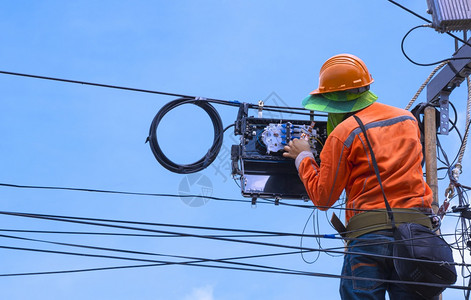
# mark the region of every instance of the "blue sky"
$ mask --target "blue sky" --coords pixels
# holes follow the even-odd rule
[[[208,1],[6,1],[1,3],[0,70],[33,74],[254,103],[260,100],[275,101],[274,92],[285,105],[300,106],[302,99],[317,86],[318,69],[332,55],[348,52],[362,57],[375,79],[372,89],[383,103],[404,108],[434,67],[416,67],[403,57],[400,48],[401,37],[411,28],[424,22],[384,0],[339,1]],[[0,120],[0,182],[26,185],[74,187],[156,193],[178,194],[181,182],[189,177],[169,172],[158,164],[145,141],[153,116],[171,97],[1,75],[2,90]],[[281,275],[180,266],[161,267],[55,275],[0,278],[0,298],[7,299],[272,299],[314,298],[319,299],[338,299],[338,279]],[[20,189],[0,187],[1,210],[60,215],[301,233],[311,210],[276,206],[211,201],[200,207],[189,206],[179,199]],[[159,253],[215,258],[276,252],[281,249],[186,238],[140,238],[23,234],[12,235],[56,241]],[[179,162],[192,162],[205,154],[211,143],[211,125],[208,117],[197,108],[176,109],[163,121],[161,142],[166,153]],[[2,249],[0,273],[50,271],[123,265],[129,262]],[[454,51],[454,40],[431,29],[421,29],[412,33],[405,46],[409,55],[422,63],[448,58]],[[240,190],[230,177],[227,149],[238,141],[229,129],[220,155],[214,165],[199,173],[210,179],[213,196],[241,199]],[[306,265],[299,255],[249,261],[255,263],[340,275],[342,258],[321,254],[317,262]],[[1,216],[1,229],[106,231],[106,229],[39,220]],[[75,249],[1,238],[0,245],[70,251]],[[451,99],[459,110],[460,127],[463,132],[467,89],[463,86],[453,93]],[[224,125],[234,123],[237,109],[218,106]],[[449,156],[454,156],[459,146],[457,136],[451,135],[445,142]],[[400,1],[424,16],[427,3],[423,1]],[[326,221],[330,213],[318,215],[321,233],[334,233]],[[299,238],[270,238],[269,242],[299,245]],[[447,299],[461,298],[461,292],[446,291]],[[341,242],[323,242],[323,246],[342,247]],[[454,221],[451,217],[445,228],[454,231]],[[470,161],[465,155],[464,175]],[[307,245],[317,247],[314,241],[306,240]],[[425,92],[418,101],[425,101]]]

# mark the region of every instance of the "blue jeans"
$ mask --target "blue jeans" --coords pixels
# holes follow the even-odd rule
[[[387,291],[391,300],[421,300],[425,299],[413,292],[405,290],[402,285],[393,283],[387,283],[379,281],[374,281],[350,279],[341,279],[340,288],[341,299],[355,300],[358,299],[365,300],[369,299],[374,300],[381,299],[385,299],[385,292]],[[391,259],[354,254],[345,254],[342,275],[347,276],[382,279],[393,280],[399,280]],[[376,254],[388,256],[392,256],[393,252],[392,243],[387,243],[394,241],[391,232],[390,236],[385,232],[373,232],[361,236],[356,240],[350,241],[348,252],[356,252]],[[371,243],[378,243],[373,245]]]

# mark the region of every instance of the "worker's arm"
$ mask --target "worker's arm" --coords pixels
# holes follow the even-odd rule
[[[321,166],[319,167],[310,151],[309,145],[307,141],[299,140],[295,140],[285,147],[285,151],[284,156],[294,158],[298,169],[299,175],[303,183],[310,198],[319,209],[325,210],[332,206],[340,196],[346,185],[350,172],[346,159],[345,147],[341,141],[334,137],[330,137],[326,143],[321,153]]]

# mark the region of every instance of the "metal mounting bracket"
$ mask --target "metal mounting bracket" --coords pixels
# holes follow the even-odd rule
[[[262,118],[263,117],[263,113],[264,103],[262,100],[259,100],[258,103],[258,118]]]
[[[440,94],[439,104],[440,106],[440,117],[439,130],[439,134],[444,135],[448,135],[449,133],[449,98],[450,92],[445,91],[441,91]]]

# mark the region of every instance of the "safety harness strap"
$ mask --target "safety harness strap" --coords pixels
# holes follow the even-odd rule
[[[359,125],[363,133],[369,149],[373,165],[374,170],[376,174],[381,189],[388,215],[390,219],[392,228],[395,228],[395,222],[393,213],[385,194],[377,163],[372,147],[367,135],[366,129],[363,123],[360,118],[355,115],[353,115],[353,116]]]

